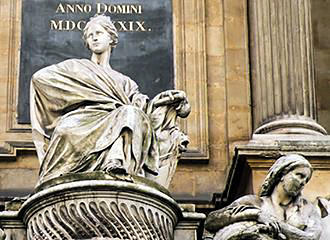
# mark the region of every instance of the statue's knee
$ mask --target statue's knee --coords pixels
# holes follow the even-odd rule
[[[69,134],[69,129],[67,127],[60,125],[58,125],[55,129],[54,133],[52,134],[57,136],[59,137],[66,138]]]

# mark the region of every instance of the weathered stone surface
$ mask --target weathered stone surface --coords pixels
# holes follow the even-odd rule
[[[323,126],[329,131],[330,129],[330,111],[329,106],[330,96],[327,90],[330,89],[329,69],[330,53],[330,31],[328,22],[330,21],[329,10],[330,12],[330,6],[329,2],[321,0],[311,0],[312,9],[312,13],[311,15],[312,19],[313,33],[314,57],[315,72],[316,90],[316,95],[318,115],[318,122]]]
[[[233,154],[225,144],[218,145],[218,143],[235,142],[237,137],[228,140],[226,136],[230,136],[236,132],[234,125],[227,126],[228,118],[232,110],[226,110],[226,106],[232,99],[240,98],[240,92],[244,91],[247,95],[250,90],[248,84],[244,84],[239,91],[234,91],[235,86],[232,86],[231,95],[226,94],[227,86],[231,87],[232,80],[236,76],[241,78],[241,74],[233,72],[226,74],[226,69],[239,60],[240,64],[248,66],[248,52],[246,23],[241,25],[236,23],[234,28],[231,24],[233,19],[243,22],[247,19],[245,1],[239,0],[227,1],[217,0],[197,1],[185,0],[172,0],[173,5],[174,43],[174,59],[175,85],[177,89],[185,89],[188,93],[189,98],[196,110],[189,117],[187,123],[182,124],[191,139],[190,148],[192,152],[181,160],[186,163],[178,167],[190,171],[191,178],[185,175],[173,181],[180,182],[187,182],[187,189],[181,189],[181,184],[177,184],[171,188],[174,194],[183,192],[197,201],[201,197],[211,200],[213,192],[219,192],[224,188],[225,180],[213,185],[209,188],[195,188],[195,181],[201,173],[205,181],[213,182],[213,177],[206,172],[211,171],[218,175],[220,179],[225,179],[227,172],[218,169],[227,169]],[[0,166],[6,167],[8,162],[12,163],[10,168],[15,168],[17,156],[21,158],[21,165],[25,164],[24,168],[29,168],[31,161],[26,152],[20,153],[21,149],[26,149],[32,152],[30,126],[22,124],[17,124],[17,100],[19,72],[19,66],[22,14],[21,0],[5,0],[0,3],[2,34],[0,45],[1,50],[0,67],[0,110],[0,123],[0,148],[1,159]],[[235,58],[225,58],[229,38],[233,40],[234,36],[247,41],[242,51],[235,55]],[[245,122],[244,129],[240,129],[240,139],[248,139],[251,131],[250,122]],[[13,194],[26,185],[24,181],[11,182],[14,189]],[[195,28],[192,38],[188,38],[185,33],[189,18],[189,23]],[[195,54],[187,54],[186,42],[194,42],[193,49],[188,49]],[[29,179],[26,174],[19,172],[19,178]],[[9,141],[11,145],[2,149],[3,143]],[[245,83],[249,82],[249,73],[244,77]],[[33,182],[37,177],[38,172],[34,171]],[[251,115],[249,109],[245,114],[244,118]],[[231,44],[234,49],[242,47]],[[237,11],[232,11],[233,8],[244,9]],[[209,26],[219,28],[207,30]],[[196,166],[195,162],[205,162]],[[37,159],[33,159],[33,163],[38,163]],[[221,54],[216,48],[221,47]],[[244,104],[249,107],[249,101]],[[205,35],[202,34],[205,27]],[[215,84],[218,88],[214,89]]]
[[[268,0],[266,1],[249,1],[249,22],[251,31],[250,36],[252,76],[252,91],[254,110],[253,112],[255,133],[306,134],[312,135],[319,134],[326,134],[326,130],[316,122],[316,106],[314,74],[312,34],[310,1],[288,1]]]
[[[38,178],[38,169],[31,169],[21,168],[15,169],[12,168],[8,169],[0,169],[0,195],[9,197],[16,196],[23,196],[29,194],[33,189],[34,188]]]
[[[141,239],[159,239],[174,240],[174,229],[178,221],[181,217],[181,210],[173,199],[166,194],[162,193],[152,186],[145,185],[119,180],[83,180],[74,182],[61,184],[48,188],[37,193],[28,199],[23,205],[19,213],[27,227],[27,239],[31,240],[37,238],[45,240],[58,239],[87,239],[95,237],[127,239],[128,238]]]
[[[129,239],[144,240],[148,239],[153,240],[197,240],[197,230],[201,222],[205,219],[205,214],[195,213],[195,205],[191,204],[178,205],[170,196],[167,190],[156,183],[141,177],[133,176],[108,175],[102,172],[85,174],[71,174],[71,176],[65,176],[42,185],[38,192],[28,198],[15,200],[7,203],[5,211],[0,212],[0,223],[3,233],[0,228],[0,239],[6,236],[5,240],[60,240],[90,239],[101,240],[124,240]]]
[[[197,235],[197,230],[199,226],[201,221],[205,220],[205,215],[200,213],[190,212],[183,212],[183,217],[177,225],[174,232],[174,240],[198,240]]]
[[[27,240],[26,233],[26,228],[22,220],[23,219],[20,219],[18,215],[18,211],[2,211],[4,212],[0,212],[0,223],[5,235],[1,235],[1,232],[0,235],[0,239],[3,240]]]
[[[177,117],[185,118],[189,115],[191,108],[185,93],[180,90],[169,90],[159,93],[151,100],[145,95],[139,92],[137,84],[130,78],[112,69],[109,62],[113,51],[117,44],[119,37],[117,29],[108,16],[93,16],[83,30],[83,37],[86,47],[92,51],[91,60],[83,59],[72,59],[46,67],[36,72],[32,77],[30,103],[32,133],[41,166],[38,185],[66,174],[82,172],[102,171],[145,176],[154,180],[168,187],[175,171],[180,154],[186,150],[189,142],[188,137],[180,131],[177,122]]]
[[[251,173],[250,177],[252,190],[250,188],[249,193],[253,194],[258,193],[260,187],[269,169],[278,157],[292,153],[299,153],[306,157],[309,160],[313,167],[313,177],[304,191],[304,195],[312,202],[316,196],[326,196],[330,191],[330,187],[324,179],[328,179],[330,176],[328,169],[330,169],[330,147],[329,149],[330,140],[329,136],[311,136],[307,138],[303,135],[259,134],[255,134],[249,143],[236,146],[238,158],[247,163],[245,170],[250,169]],[[235,179],[235,181],[240,181],[239,179]]]
[[[295,154],[291,154],[279,158],[271,167],[262,185],[258,195],[248,195],[238,199],[228,206],[224,208],[210,213],[205,222],[205,230],[204,239],[225,240],[247,239],[268,240],[276,239],[285,240],[291,239],[310,240],[318,240],[322,232],[321,217],[317,208],[307,200],[302,197],[301,192],[305,185],[312,176],[312,168],[309,162],[302,156]]]

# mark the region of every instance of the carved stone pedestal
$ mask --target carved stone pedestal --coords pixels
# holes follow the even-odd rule
[[[110,175],[100,172],[73,174],[47,182],[39,187],[37,192],[26,200],[20,207],[11,202],[7,210],[0,213],[0,222],[6,235],[6,240],[20,239],[35,240],[76,240],[80,239],[101,240],[188,240],[197,239],[196,234],[200,222],[206,218],[203,214],[182,210],[165,188],[154,182],[140,177],[125,175]],[[7,211],[13,209],[17,211]]]
[[[4,212],[0,212],[0,219],[2,231],[0,231],[0,239],[3,240],[27,240],[26,235],[26,229],[24,224],[18,215],[18,211],[2,211]]]
[[[27,227],[27,239],[31,240],[34,239],[91,239],[95,238],[126,239],[159,239],[170,240],[174,239],[174,229],[181,215],[181,211],[177,204],[168,194],[146,184],[144,185],[131,182],[116,180],[86,180],[61,184],[41,191],[34,195],[26,201],[22,207],[20,212]]]

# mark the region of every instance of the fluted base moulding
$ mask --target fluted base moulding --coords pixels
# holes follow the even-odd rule
[[[27,240],[48,240],[59,239],[63,240],[80,239],[107,239],[170,240],[174,240],[174,229],[182,215],[181,211],[178,205],[163,188],[152,182],[137,183],[135,178],[127,176],[124,180],[119,179],[115,180],[81,180],[73,182],[64,183],[46,188],[38,192],[31,197],[24,203],[19,212],[27,228]]]
[[[289,119],[291,118],[278,119],[264,124],[255,130],[254,134],[295,134],[316,135],[327,135],[327,131],[320,125],[315,121],[309,118],[304,118],[300,117],[299,119]]]

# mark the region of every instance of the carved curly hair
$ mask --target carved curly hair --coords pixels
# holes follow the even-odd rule
[[[93,17],[91,17],[89,21],[86,25],[83,30],[83,39],[86,47],[89,49],[89,47],[87,41],[87,32],[89,28],[90,28],[92,24],[98,24],[101,26],[109,33],[112,40],[111,46],[113,51],[114,47],[115,48],[118,43],[118,32],[116,28],[112,22],[110,17],[109,16],[101,15],[97,15],[97,14]]]

